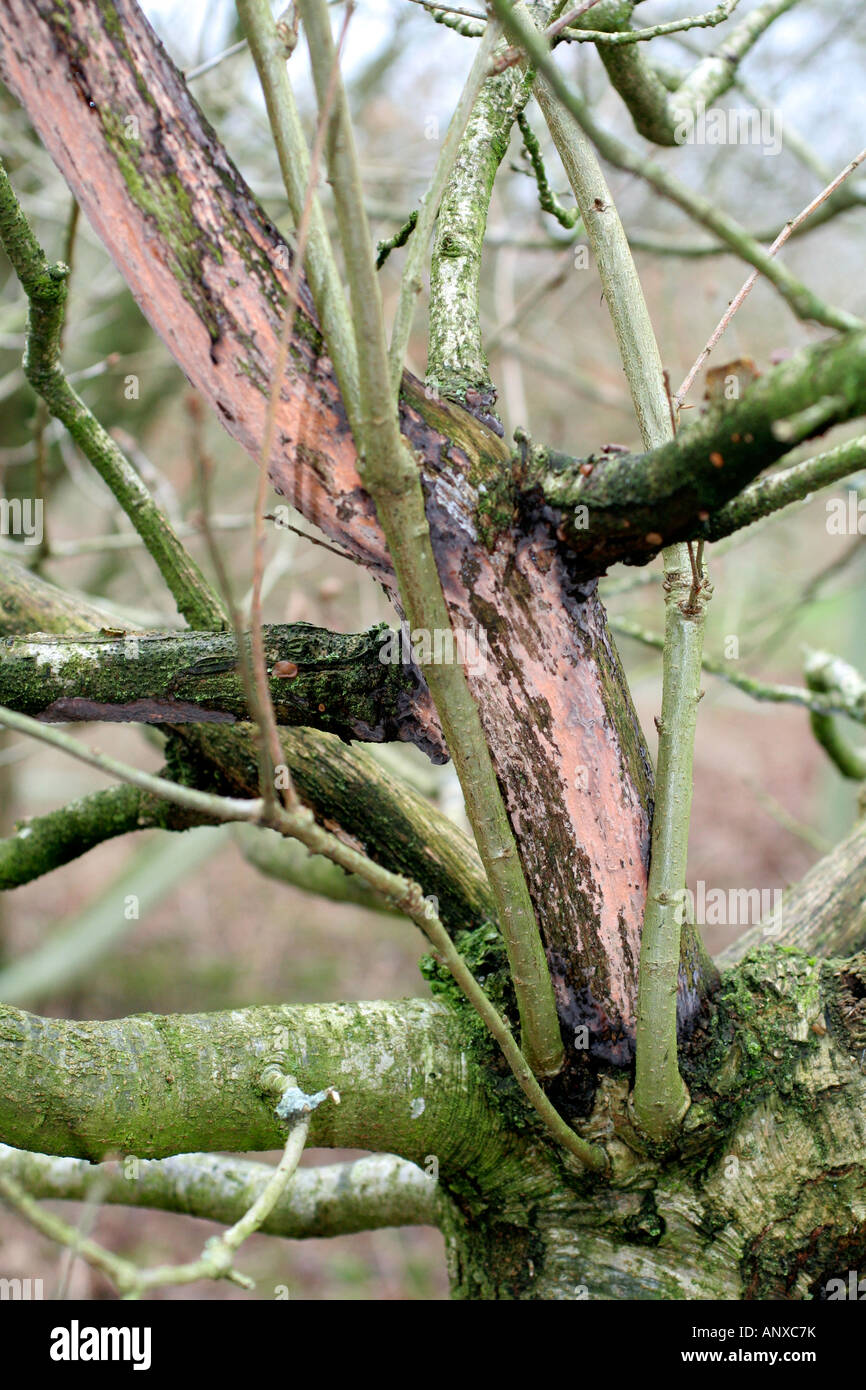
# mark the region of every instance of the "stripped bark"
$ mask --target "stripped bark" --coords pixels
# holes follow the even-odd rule
[[[543,512],[513,530],[509,451],[495,433],[455,405],[426,399],[422,384],[407,374],[403,382],[401,426],[421,465],[434,546],[455,632],[480,633],[488,659],[466,672],[479,707],[545,941],[565,1026],[589,1025],[593,1053],[624,1064],[632,1054],[637,955],[649,849],[650,763],[593,582],[576,584],[569,555]],[[97,28],[90,5],[74,0],[61,11],[48,0],[5,0],[0,9],[3,71],[153,326],[233,435],[253,457],[260,451],[290,254],[225,154],[145,20],[130,0],[102,4]],[[277,490],[391,589],[394,579],[370,499],[361,486],[348,424],[304,285],[294,323],[290,365],[279,403],[271,479]],[[683,1022],[691,1022],[704,989],[698,963],[683,993]],[[130,116],[138,120],[139,139],[126,138]],[[479,517],[478,484],[488,487]]]

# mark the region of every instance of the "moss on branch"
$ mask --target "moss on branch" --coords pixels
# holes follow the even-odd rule
[[[231,723],[250,719],[233,633],[198,632],[130,634],[103,632],[86,637],[9,637],[0,647],[0,705],[47,720],[163,723]],[[363,634],[340,634],[302,623],[267,627],[264,631],[264,649],[277,723],[320,728],[346,739],[377,742],[400,740],[416,743],[437,763],[448,757],[433,717],[425,684],[413,661],[390,661],[394,633],[383,623]]]
[[[737,401],[714,403],[694,424],[682,429],[673,441],[642,454],[591,455],[579,461],[546,449],[531,450],[523,463],[524,484],[518,500],[524,530],[543,519],[558,525],[560,538],[567,543],[582,577],[598,575],[614,562],[645,563],[663,547],[679,540],[711,538],[715,533],[713,515],[727,505],[725,531],[736,529],[736,497],[750,481],[804,439],[866,412],[866,332],[842,335],[801,351],[754,382]],[[767,480],[765,514],[839,475],[838,468],[817,461],[814,468],[801,464],[796,479],[774,490],[772,478]],[[862,449],[854,448],[832,463],[855,469],[861,465]],[[754,504],[743,508],[742,525],[757,518]]]

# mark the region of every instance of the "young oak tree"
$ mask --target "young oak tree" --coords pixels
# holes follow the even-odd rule
[[[75,392],[60,360],[68,267],[45,258],[4,171],[0,176],[0,238],[29,305],[25,376],[108,485],[158,566],[187,628],[138,632],[3,557],[0,722],[116,775],[118,784],[43,817],[0,844],[1,886],[15,888],[128,830],[236,822],[273,829],[351,874],[359,900],[391,904],[428,934],[431,998],[73,1023],[0,1006],[0,1195],[42,1231],[77,1249],[127,1293],[205,1277],[238,1279],[233,1254],[254,1229],[298,1238],[415,1222],[444,1232],[453,1295],[468,1298],[808,1298],[866,1256],[866,1042],[864,926],[866,830],[859,825],[788,893],[783,912],[714,964],[706,954],[683,897],[709,578],[706,547],[865,467],[863,437],[790,464],[793,448],[866,412],[866,322],[822,300],[775,256],[786,239],[862,201],[845,168],[770,247],[677,177],[675,159],[649,160],[607,132],[568,75],[570,44],[593,43],[640,136],[674,148],[736,80],[740,60],[795,0],[764,0],[739,17],[737,0],[666,24],[642,25],[631,0],[566,5],[493,0],[485,15],[435,11],[473,46],[472,66],[421,207],[379,254],[406,247],[398,308],[387,328],[339,53],[351,9],[298,0],[296,17],[275,22],[266,0],[238,0],[238,15],[260,79],[296,231],[291,248],[267,218],[133,0],[0,0],[1,73],[147,317],[193,385],[260,468],[255,515],[262,518],[267,482],[386,589],[410,635],[413,660],[381,660],[389,635],[261,625],[261,563],[257,560],[250,632],[205,579],[128,458]],[[587,238],[644,446],[568,457],[523,434],[505,440],[480,330],[478,287],[490,195],[516,123],[545,208]],[[672,397],[628,241],[597,156],[647,182],[768,281],[798,317],[825,329],[821,339],[753,381],[747,364],[732,364],[703,414],[679,415],[690,382]],[[664,567],[663,692],[654,772],[597,585],[612,564],[644,565],[661,553]],[[74,1231],[39,1202],[97,1192],[102,1200],[192,1213],[228,1227],[190,1264],[142,1270]],[[804,689],[746,688],[808,708],[817,737],[844,774],[862,781],[866,765],[834,723],[839,714],[866,721],[866,683],[842,661],[812,659]],[[399,738],[456,767],[475,843],[357,745]],[[162,726],[165,766],[158,776],[95,753],[51,722],[131,720]],[[652,56],[656,37],[725,24],[719,47],[675,72]],[[311,145],[302,130],[286,60],[299,40],[307,44],[319,113]],[[403,370],[415,308],[429,267],[427,381]],[[529,109],[537,107],[576,199],[570,213],[551,190]],[[306,1143],[372,1151],[361,1163],[294,1171]],[[220,1155],[284,1147],[278,1168]],[[331,220],[315,192],[324,166],[334,196]],[[136,1154],[135,1182],[104,1159]]]

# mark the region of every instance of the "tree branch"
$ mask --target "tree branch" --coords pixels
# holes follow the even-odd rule
[[[479,279],[488,212],[496,174],[508,147],[512,124],[528,99],[530,86],[523,74],[511,68],[486,80],[478,96],[459,147],[456,163],[441,201],[430,270],[429,334],[426,379],[428,389],[446,399],[460,402],[499,433],[503,432],[494,411],[496,396],[483,343],[479,313]]]
[[[49,722],[230,723],[252,719],[240,670],[235,634],[181,632],[59,638],[32,636],[7,640],[0,650],[0,704]],[[278,724],[320,728],[347,740],[386,742],[396,739],[414,743],[439,764],[448,758],[430,698],[406,640],[383,624],[363,634],[345,635],[303,624],[265,627],[264,642],[271,694]]]
[[[529,534],[515,523],[510,454],[499,437],[464,410],[426,397],[423,386],[407,374],[401,392],[400,427],[421,468],[428,518],[454,628],[478,634],[486,660],[465,674],[475,695],[547,950],[563,1018],[570,1028],[587,1024],[591,1053],[621,1066],[631,1057],[638,944],[645,893],[650,779],[648,756],[594,584],[581,586],[549,513],[532,518]],[[85,0],[69,0],[61,14],[51,0],[5,0],[0,10],[0,61],[5,79],[19,98],[149,319],[226,427],[254,458],[260,455],[270,377],[280,333],[291,254],[257,205],[132,0],[103,0],[98,26]],[[355,445],[303,286],[277,416],[271,480],[304,514],[394,593],[394,577],[372,501],[359,480]],[[355,825],[342,827],[371,846],[362,775],[352,776],[353,798],[345,796],[326,734],[295,740],[287,732],[282,739],[289,767],[315,749],[326,770],[306,766],[311,805],[332,800]],[[184,726],[184,743],[204,766],[245,757],[242,733],[213,726]],[[548,739],[549,720],[566,733],[556,741]],[[683,1019],[693,1016],[695,993],[689,990]],[[594,731],[602,724],[611,732],[601,747]],[[424,869],[412,874],[436,893]],[[127,137],[133,116],[139,139]]]
[[[806,662],[805,677],[810,690],[839,697],[848,709],[855,709],[861,722],[866,722],[866,682],[858,671],[840,659],[825,652],[812,652]],[[843,735],[833,717],[813,711],[809,716],[813,734],[844,777],[861,782],[866,780],[866,749],[853,747]]]
[[[213,823],[209,818],[180,807],[138,787],[118,785],[92,793],[44,815],[19,822],[15,834],[0,840],[0,891],[7,891],[25,884],[77,858],[104,841],[136,830],[153,828],[182,831],[196,825]],[[171,775],[164,767],[159,776]]]
[[[711,516],[696,529],[696,535],[708,540],[717,541],[809,496],[813,492],[833,484],[866,468],[866,435],[861,435],[823,453],[760,479],[745,488],[724,506],[714,511]]]
[[[437,568],[418,468],[401,437],[391,379],[393,363],[388,358],[381,299],[369,237],[359,169],[345,93],[338,76],[328,146],[328,162],[350,287],[360,374],[360,447],[363,452],[362,477],[376,505],[399,583],[400,596],[413,630],[448,632],[453,627]],[[423,666],[460,780],[468,815],[497,906],[498,919],[508,952],[520,1012],[522,1045],[533,1073],[552,1076],[561,1068],[563,1051],[551,980],[531,899],[477,707],[461,668],[433,662]],[[326,0],[299,0],[321,110],[336,57]]]
[[[679,1072],[677,996],[684,934],[673,904],[685,881],[692,786],[692,764],[706,604],[711,592],[701,569],[701,562],[681,545],[664,550],[666,620],[662,701],[649,874],[639,966],[634,1111],[640,1127],[655,1141],[667,1141],[676,1131],[689,1105],[689,1094]],[[544,75],[537,79],[538,99],[563,162],[592,245],[645,446],[659,446],[674,435],[674,426],[654,330],[624,232],[595,155],[573,118],[563,112]],[[541,50],[525,9],[519,4],[510,11],[520,42],[540,64]]]
[[[647,139],[662,145],[676,145],[677,126],[684,116],[710,104],[729,89],[735,79],[739,64],[770,25],[782,14],[793,7],[797,0],[765,0],[743,19],[728,35],[715,53],[702,57],[690,73],[669,92],[647,56],[635,45],[635,37],[650,39],[665,31],[669,33],[707,21],[707,16],[695,16],[686,21],[674,21],[669,25],[650,26],[642,31],[631,31],[631,5],[613,4],[608,13],[597,11],[588,18],[588,28],[605,27],[605,35],[586,33],[596,44],[609,78],[630,112],[637,131]],[[719,4],[711,14],[717,23],[727,18],[735,6],[729,5],[727,15]]]
[[[309,193],[310,161],[306,140],[287,71],[288,53],[267,0],[237,0],[238,15],[246,33],[259,77],[290,208],[296,226],[300,224]],[[310,201],[304,265],[319,319],[339,381],[341,396],[350,420],[356,421],[359,404],[358,365],[349,311],[318,196],[313,193]]]
[[[226,1224],[234,1223],[251,1207],[273,1174],[272,1168],[260,1162],[217,1154],[183,1154],[160,1160],[136,1159],[94,1164],[81,1159],[54,1157],[0,1145],[0,1173],[13,1178],[38,1200],[88,1201],[93,1198],[108,1204],[168,1211]],[[259,1227],[260,1233],[294,1239],[330,1237],[395,1226],[438,1225],[445,1196],[435,1182],[414,1164],[390,1154],[377,1154],[346,1162],[297,1169],[288,1190]]]
[[[699,419],[680,432],[675,439],[642,455],[591,456],[581,464],[543,449],[536,450],[528,464],[521,502],[529,518],[543,505],[559,509],[563,533],[582,573],[595,573],[614,562],[645,563],[665,544],[685,538],[717,538],[805,494],[808,490],[861,467],[862,442],[857,440],[775,477],[769,478],[750,491],[742,508],[736,499],[718,523],[712,518],[758,474],[805,439],[833,425],[866,413],[866,334],[856,332],[802,350],[751,384],[738,401],[713,403]]]
[[[335,826],[349,842],[362,844],[369,856],[395,872],[420,880],[438,903],[441,916],[452,929],[474,927],[494,919],[495,909],[475,847],[452,822],[406,784],[387,774],[363,749],[346,746],[333,736],[319,731],[286,729],[282,735],[283,755],[302,797],[319,819]],[[12,837],[0,853],[6,873],[23,881],[68,861],[109,836],[154,824],[165,829],[181,829],[202,820],[136,788],[121,787],[95,795],[33,823],[33,849],[30,836]],[[255,795],[258,787],[256,749],[249,728],[215,725],[172,726],[171,765],[161,774],[219,790],[231,787],[241,796]],[[61,629],[68,620],[80,630],[98,632],[111,619],[83,598],[72,606],[59,589],[9,562],[0,561],[0,599],[6,632],[15,633],[20,626]],[[63,817],[71,809],[68,833]]]
[[[502,1119],[486,1096],[487,1077],[474,1060],[466,1032],[454,1012],[429,999],[396,1002],[262,1007],[199,1015],[135,1016],[102,1024],[41,1018],[0,1005],[0,1129],[14,1147],[100,1161],[118,1152],[148,1159],[193,1152],[268,1150],[280,1147],[284,1136],[259,1079],[272,1058],[283,1062],[306,1092],[329,1086],[335,1057],[340,1057],[341,1105],[319,1108],[312,1117],[310,1144],[315,1147],[356,1147],[394,1153],[421,1165],[430,1153],[438,1157],[442,1174],[458,1176],[501,1153]]]
[[[68,270],[64,263],[49,264],[20,209],[4,167],[0,162],[0,239],[30,303],[24,368],[28,381],[44,400],[51,414],[61,421],[117,499],[155,561],[182,614],[193,627],[219,629],[226,624],[226,612],[119,447],[72,388],[59,362]]]

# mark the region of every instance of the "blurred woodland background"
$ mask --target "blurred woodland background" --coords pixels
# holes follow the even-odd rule
[[[0,997],[44,1014],[103,1019],[140,1011],[200,1011],[257,1003],[396,997],[428,992],[416,966],[425,942],[408,921],[314,898],[257,871],[225,829],[124,837],[0,900]],[[70,194],[12,98],[0,91],[0,155],[48,255],[73,261],[64,360],[75,384],[106,427],[115,432],[172,519],[190,526],[189,547],[207,574],[213,573],[199,528],[198,456],[211,458],[217,536],[239,600],[247,594],[252,573],[253,466],[210,417],[196,410],[187,381],[154,336],[85,220],[72,226]],[[518,424],[554,447],[580,454],[610,442],[640,444],[592,258],[574,254],[582,239],[542,212],[517,128],[494,191],[482,283],[482,320],[507,437]],[[651,149],[652,157],[766,239],[799,210],[864,144],[866,12],[858,0],[802,0],[781,17],[751,52],[723,106],[769,108],[782,123],[783,146],[776,156],[750,145]],[[756,701],[708,673],[698,726],[689,886],[779,890],[800,876],[858,815],[857,784],[844,782],[813,740],[804,710]],[[739,673],[801,684],[805,649],[823,647],[866,670],[864,538],[828,532],[827,501],[862,482],[853,478],[707,554],[715,595],[709,611],[706,652]],[[6,498],[45,498],[43,545],[2,540],[0,551],[148,626],[174,626],[178,618],[153,566],[115,502],[59,426],[44,416],[21,371],[26,299],[4,259],[0,271],[0,484]],[[410,0],[360,0],[349,26],[345,60],[375,236],[389,238],[418,204],[475,47]],[[638,263],[672,387],[679,383],[749,269],[728,254],[705,254],[711,238],[635,176],[608,169],[615,202],[639,250]],[[230,0],[156,0],[143,6],[234,159],[280,229],[290,225],[252,60],[244,49],[195,74],[240,38]],[[285,1286],[291,1299],[445,1299],[442,1237],[431,1229],[406,1229],[301,1243],[255,1236],[241,1260],[265,1300]],[[288,530],[269,528],[265,618],[356,631],[394,614],[368,574]],[[0,736],[0,832],[105,783],[100,773],[4,732]],[[866,315],[866,210],[861,204],[789,244],[784,259],[821,297]],[[191,1258],[202,1246],[202,1223],[158,1212],[64,1208],[114,1250],[144,1264]],[[45,1296],[113,1297],[99,1273],[75,1263],[5,1210],[0,1211],[1,1271],[45,1279]],[[795,320],[777,293],[759,281],[709,365],[748,355],[763,369],[779,354],[826,335]],[[563,45],[557,59],[582,88],[601,123],[647,153],[591,45]],[[23,981],[13,967],[52,936],[89,929],[106,942],[97,962],[60,980]],[[611,612],[659,632],[663,621],[658,561],[647,570],[616,569],[604,582]],[[431,767],[416,749],[398,745],[372,751],[460,820],[463,806],[452,769]],[[651,750],[660,689],[660,653],[626,636],[618,641]],[[82,731],[102,748],[150,769],[159,767],[157,740],[141,727],[108,725]],[[652,60],[681,67],[721,42],[728,25],[652,42]],[[526,113],[542,144],[551,184],[567,208],[573,200],[532,103]],[[157,1297],[249,1298],[226,1282],[161,1291]],[[684,0],[650,0],[638,8],[644,25],[686,14]],[[290,68],[311,127],[312,98],[301,44]],[[396,250],[381,271],[387,309],[393,309],[402,252]],[[425,325],[419,312],[409,362],[418,376],[425,372]],[[717,952],[743,927],[706,927],[707,947]],[[139,919],[123,916],[131,894],[139,897]],[[689,397],[699,409],[703,379]]]

